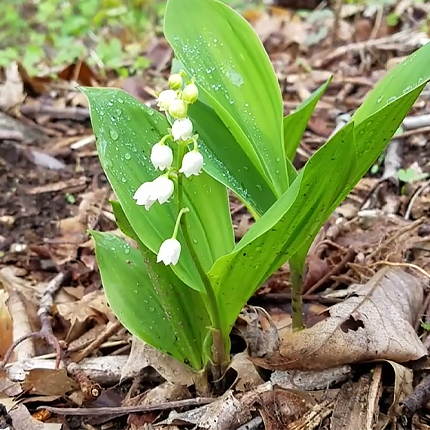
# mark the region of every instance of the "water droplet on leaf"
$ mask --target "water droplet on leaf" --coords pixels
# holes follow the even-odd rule
[[[114,140],[117,140],[119,136],[118,132],[116,130],[112,129],[110,129],[109,133],[111,138]]]

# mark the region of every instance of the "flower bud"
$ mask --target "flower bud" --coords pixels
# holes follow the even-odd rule
[[[172,74],[169,78],[168,82],[169,86],[172,90],[179,90],[182,86],[183,82],[182,78],[180,74]]]
[[[190,119],[188,118],[182,118],[184,119],[179,119],[175,120],[172,126],[172,131],[173,139],[176,141],[180,140],[185,141],[191,137],[193,132],[193,125]]]
[[[184,89],[182,93],[182,98],[186,103],[191,104],[195,103],[197,101],[199,93],[198,90],[197,86],[192,83],[187,85]]]
[[[177,99],[173,101],[172,101],[169,107],[169,112],[172,117],[176,119],[183,118],[187,117],[188,109],[186,104],[183,100]]]
[[[196,150],[192,150],[185,155],[182,161],[182,165],[179,172],[184,174],[187,178],[193,175],[197,176],[200,174],[203,164],[203,157],[200,152]]]
[[[157,100],[157,104],[160,110],[163,111],[169,110],[170,105],[173,101],[177,100],[177,95],[175,91],[171,90],[165,90],[160,93]]]

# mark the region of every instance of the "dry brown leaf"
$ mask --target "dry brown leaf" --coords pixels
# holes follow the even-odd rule
[[[249,391],[247,390],[252,389],[264,382],[256,369],[255,365],[249,360],[247,352],[243,352],[238,354],[234,355],[229,367],[233,368],[237,373],[237,382],[235,386],[235,389],[240,392]]]
[[[4,290],[0,290],[0,360],[3,359],[4,355],[12,343],[13,341],[13,324],[11,316],[8,309],[6,305],[6,293]]]
[[[193,385],[198,377],[198,375],[191,371],[191,369],[169,356],[157,350],[151,346],[133,336],[131,351],[126,364],[122,371],[121,379],[126,378],[132,378],[141,372],[141,370],[149,366],[153,367],[156,371],[168,381],[181,385],[188,386]]]
[[[109,307],[104,293],[102,290],[98,290],[85,295],[81,300],[71,303],[57,304],[57,309],[58,315],[64,319],[69,325],[69,329],[66,338],[66,342],[69,342],[78,338],[86,330],[87,326],[90,322],[95,322],[99,321],[104,323],[108,320],[113,320],[114,316],[111,309]]]
[[[379,420],[378,430],[383,430],[394,417],[398,416],[402,413],[402,409],[400,405],[403,400],[413,393],[413,371],[406,367],[392,361],[387,361],[392,367],[395,375],[394,384],[394,389],[392,402],[386,417]]]
[[[290,424],[298,419],[306,413],[309,409],[304,399],[299,394],[275,388],[271,391],[266,392],[261,394],[259,401],[259,410],[264,422],[264,428],[267,430],[277,430],[283,428],[287,428]]]
[[[51,395],[58,396],[62,396],[71,391],[79,388],[79,386],[71,379],[67,376],[67,371],[64,369],[48,370],[50,369],[35,369],[28,372],[23,383],[23,388],[31,394],[51,396]]]
[[[273,390],[272,384],[267,382],[246,393],[241,396],[236,398],[230,389],[212,403],[204,406],[179,413],[173,410],[167,419],[156,425],[170,425],[179,424],[177,425],[191,424],[196,426],[196,428],[210,430],[229,430],[238,428],[241,425],[248,422],[251,418],[250,409],[254,409],[254,405],[259,402],[262,395]]]
[[[9,411],[9,415],[11,416],[14,430],[61,430],[63,424],[59,423],[45,423],[37,420],[31,416],[27,408],[22,404],[18,404]]]
[[[86,62],[82,60],[78,60],[77,62],[70,64],[58,73],[58,78],[75,83],[84,86],[97,86],[103,80],[95,72]]]
[[[198,422],[198,428],[201,428],[209,430],[228,430],[237,427],[237,424],[247,422],[251,417],[250,411],[243,408],[244,405],[235,397],[231,391],[229,391],[218,400],[208,406],[204,413]]]
[[[13,397],[20,395],[22,392],[21,384],[18,382],[11,381],[6,375],[2,376],[0,376],[0,397],[4,396],[4,395],[8,396]]]
[[[343,302],[333,306],[326,311],[327,318],[308,329],[286,336],[281,344],[278,352],[263,358],[253,358],[254,362],[264,368],[283,370],[297,369],[304,370],[324,369],[338,365],[371,360],[391,360],[400,363],[418,359],[426,355],[427,351],[415,332],[412,326],[422,304],[425,280],[421,276],[409,274],[398,268],[384,268],[367,283],[357,288],[356,294]]]
[[[21,104],[24,99],[24,89],[22,80],[18,68],[18,64],[14,62],[7,68],[5,73],[6,75],[5,83],[2,85],[0,85],[0,110],[7,111]]]
[[[191,397],[191,393],[186,386],[181,385],[166,381],[154,388],[146,392],[143,396],[139,396],[139,405],[145,405],[165,403],[170,401],[174,401],[178,400],[187,399]],[[123,406],[133,405],[131,403],[124,403]]]

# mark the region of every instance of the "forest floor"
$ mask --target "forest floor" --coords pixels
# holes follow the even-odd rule
[[[98,160],[86,99],[76,86],[105,86],[122,88],[142,102],[154,107],[155,94],[165,88],[173,51],[159,34],[152,37],[140,53],[151,65],[143,71],[127,77],[89,65],[84,59],[39,76],[27,73],[23,65],[15,62],[0,70],[0,359],[13,352],[0,375],[0,429],[30,430],[131,428],[280,429],[430,429],[426,351],[430,344],[430,297],[428,289],[430,258],[430,87],[426,88],[382,156],[322,228],[308,256],[308,268],[303,293],[305,324],[311,330],[306,338],[295,338],[292,346],[289,272],[287,264],[261,287],[238,322],[233,340],[233,358],[225,394],[210,399],[198,397],[188,376],[134,341],[116,320],[103,294],[92,242],[87,230],[116,231],[116,223],[108,200],[114,197]],[[289,113],[332,75],[334,79],[319,103],[303,136],[295,163],[300,168],[342,122],[346,122],[383,74],[429,40],[430,4],[406,1],[386,6],[345,5],[335,10],[319,6],[306,14],[283,7],[244,11],[269,53],[283,93],[285,113]],[[294,350],[301,364],[287,368],[280,362],[265,370],[248,360],[241,334],[255,321],[262,332],[268,331],[267,314],[276,325],[282,342],[280,351]],[[351,298],[357,300],[357,312],[337,328],[352,335],[352,342],[343,345],[340,337],[326,335],[337,313],[351,305]],[[237,240],[241,238],[253,222],[252,216],[232,196],[231,211]],[[29,338],[11,350],[12,342],[27,334]],[[56,348],[61,350],[61,366],[55,370]]]

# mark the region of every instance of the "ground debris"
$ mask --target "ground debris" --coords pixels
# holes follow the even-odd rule
[[[413,326],[423,301],[423,290],[426,280],[422,275],[407,272],[399,268],[386,268],[381,270],[367,283],[355,289],[354,295],[343,302],[333,306],[325,312],[326,319],[305,330],[284,337],[277,353],[263,357],[253,357],[254,363],[265,368],[283,370],[295,369],[304,370],[326,369],[334,366],[372,360],[391,360],[401,363],[419,359],[427,354],[426,349],[417,335]]]

